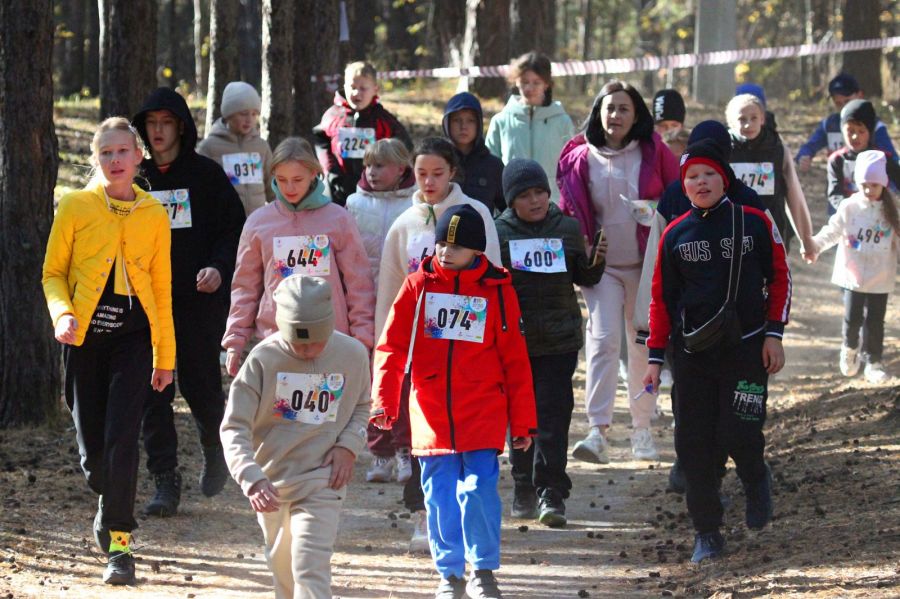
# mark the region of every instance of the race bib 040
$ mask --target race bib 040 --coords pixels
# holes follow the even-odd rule
[[[241,153],[223,154],[222,161],[223,168],[232,185],[247,184],[261,184],[263,181],[263,168],[261,155],[256,152],[246,153]]]
[[[563,244],[561,239],[553,238],[509,240],[509,248],[511,265],[513,269],[530,272],[549,273],[567,272]]]
[[[435,235],[433,230],[416,233],[412,235],[407,242],[408,269],[408,273],[412,273],[417,271],[422,261],[428,256],[433,256],[435,249]]]
[[[756,194],[767,196],[774,195],[775,191],[775,179],[774,166],[772,162],[751,163],[745,162],[731,163],[731,165],[736,177],[742,180],[746,185],[758,193]]]
[[[151,191],[150,193],[161,203],[168,213],[171,229],[192,228],[192,223],[190,197],[188,189],[169,190]]]
[[[274,269],[283,277],[298,274],[312,276],[326,276],[330,275],[331,255],[330,241],[328,235],[316,235],[312,236],[299,236],[277,237],[273,238],[273,257]]]
[[[482,297],[440,293],[427,293],[425,300],[425,320],[424,333],[426,338],[466,341],[479,343],[483,343],[487,314],[488,301]]]
[[[370,145],[374,144],[376,140],[374,128],[343,127],[339,129],[338,135],[341,155],[342,158],[359,159],[363,159],[366,148]]]
[[[282,419],[316,425],[336,421],[338,404],[343,392],[345,382],[344,375],[336,373],[318,374],[278,372],[277,377],[274,410]]]

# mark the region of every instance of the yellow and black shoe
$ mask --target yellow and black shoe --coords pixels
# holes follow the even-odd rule
[[[135,569],[135,561],[131,551],[131,533],[119,531],[110,530],[110,539],[108,562],[103,577],[104,583],[114,585],[132,585],[136,584]]]

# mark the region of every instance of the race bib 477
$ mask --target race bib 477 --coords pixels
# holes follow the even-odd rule
[[[192,223],[190,197],[189,189],[177,189],[171,190],[150,191],[151,195],[157,199],[163,206],[166,210],[169,217],[171,229],[192,228]]]

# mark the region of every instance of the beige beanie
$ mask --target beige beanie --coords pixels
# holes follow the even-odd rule
[[[276,306],[275,321],[283,339],[290,343],[314,343],[327,341],[333,332],[335,320],[332,302],[332,291],[330,283],[323,278],[299,275],[291,275],[280,282],[273,295]]]
[[[232,115],[245,110],[261,110],[261,99],[255,88],[250,84],[240,81],[234,81],[227,84],[222,94],[221,107],[221,114],[223,119],[226,119]]]

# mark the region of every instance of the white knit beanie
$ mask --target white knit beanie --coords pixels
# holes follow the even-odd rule
[[[854,170],[854,180],[859,187],[864,183],[872,183],[879,184],[886,187],[889,182],[886,169],[886,156],[882,151],[874,150],[867,150],[860,153],[856,158]]]
[[[273,294],[276,307],[276,325],[284,340],[290,343],[313,343],[327,341],[334,330],[335,320],[332,302],[332,289],[330,283],[323,278],[300,275],[291,275],[280,282]]]
[[[223,120],[236,113],[246,110],[261,110],[261,99],[255,88],[250,84],[240,81],[234,81],[227,84],[223,92],[221,103],[221,113]]]

